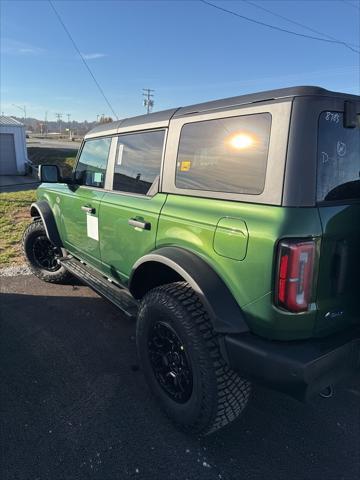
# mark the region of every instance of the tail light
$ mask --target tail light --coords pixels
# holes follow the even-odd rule
[[[315,253],[316,249],[315,241],[284,240],[279,243],[278,250],[278,265],[276,274],[275,297],[275,304],[292,312],[300,312],[308,310],[311,300],[311,296],[314,276]]]

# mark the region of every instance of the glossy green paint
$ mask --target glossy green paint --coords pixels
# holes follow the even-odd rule
[[[58,195],[61,194],[62,196],[63,189],[65,185],[61,184],[53,183],[43,183],[36,189],[36,194],[37,200],[46,200],[50,207],[54,216],[58,231],[63,240],[63,232],[61,224],[61,211],[59,203],[56,200]]]
[[[104,191],[100,189],[78,186],[73,187],[66,184],[42,184],[38,190],[38,198],[47,200],[53,211],[58,228],[65,248],[85,261],[89,262],[98,269],[102,269],[100,254],[99,241],[87,236],[87,213],[80,208],[83,206],[92,207],[96,211],[91,215],[98,218],[100,207],[100,201],[104,195]]]
[[[174,195],[169,195],[161,212],[156,246],[175,245],[188,249],[198,254],[214,268],[227,285],[244,312],[252,331],[260,335],[276,339],[293,339],[312,337],[316,319],[316,309],[300,314],[289,314],[273,306],[273,282],[275,249],[279,238],[298,237],[320,237],[322,232],[317,208],[289,208]],[[239,225],[246,224],[249,237],[245,259],[239,260],[221,255],[214,250],[214,236],[219,220],[227,217],[226,230],[231,229],[232,221],[234,230],[239,229]],[[243,246],[243,237],[239,236],[239,258],[242,258]],[[236,237],[235,245],[231,247],[231,254],[236,256]]]
[[[142,256],[150,252],[155,249],[156,236],[160,211],[163,206],[166,199],[166,194],[159,193],[153,197],[141,195],[135,195],[123,194],[115,192],[106,192],[102,200],[101,207],[100,230],[100,245],[103,271],[110,276],[123,282],[127,282],[134,263]],[[144,221],[150,224],[150,229],[147,230],[132,226],[128,223],[130,219]]]
[[[86,261],[88,261],[98,268],[101,268],[99,241],[89,237],[87,234],[87,220],[88,216],[93,216],[99,221],[100,202],[104,194],[101,189],[91,188],[81,186],[75,189],[68,188],[66,192],[61,198],[62,224],[64,239],[64,243],[67,248],[81,256]],[[94,214],[88,214],[82,210],[82,207],[89,207],[94,209]]]
[[[313,208],[291,208],[159,193],[152,197],[116,193],[88,187],[71,187],[65,184],[42,184],[38,190],[38,198],[48,202],[54,214],[57,226],[65,247],[73,254],[84,260],[107,276],[126,284],[134,263],[144,255],[163,246],[179,246],[200,255],[215,270],[227,285],[244,313],[251,331],[266,338],[282,340],[294,340],[326,335],[359,321],[357,314],[357,293],[360,289],[358,272],[360,235],[360,205]],[[315,286],[316,302],[308,312],[293,314],[274,306],[274,267],[277,242],[282,238],[316,238],[318,247],[319,271]],[[346,288],[341,295],[333,295],[332,284],[335,245],[345,241],[352,265],[346,278]],[[99,242],[87,236],[86,213],[81,210],[81,206],[92,206],[99,217]],[[128,222],[131,218],[151,223],[150,231],[131,226]],[[329,319],[328,312],[335,312],[334,318]]]
[[[214,251],[219,255],[235,260],[243,260],[246,256],[248,241],[248,231],[245,221],[236,218],[224,217],[219,220],[214,233]]]

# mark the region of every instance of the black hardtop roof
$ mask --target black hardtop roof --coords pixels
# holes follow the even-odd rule
[[[168,120],[186,115],[214,110],[220,110],[247,104],[270,101],[285,98],[292,98],[302,96],[342,97],[346,100],[360,101],[360,96],[338,92],[331,91],[317,86],[296,86],[291,87],[260,92],[211,101],[157,112],[123,119],[106,124],[101,124],[90,131],[87,135],[102,134],[106,135],[107,131],[113,130],[119,128],[128,127],[136,125],[142,126],[146,124],[155,123]]]

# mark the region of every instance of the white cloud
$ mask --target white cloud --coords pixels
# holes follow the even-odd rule
[[[82,55],[86,60],[90,60],[95,59],[106,57],[107,55],[103,53],[86,53],[88,54],[83,53]]]
[[[44,53],[45,49],[23,42],[7,38],[3,38],[1,44],[0,50],[2,54],[19,55],[38,55]]]

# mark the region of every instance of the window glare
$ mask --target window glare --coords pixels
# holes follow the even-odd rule
[[[146,195],[154,181],[159,176],[162,156],[164,137],[165,131],[160,131],[144,132],[136,134],[122,135],[118,137],[118,147],[114,174],[113,189],[119,191],[142,194]]]
[[[91,140],[87,140],[84,145],[76,169],[75,176],[77,183],[88,186],[92,186],[100,188],[104,187],[105,174],[107,165],[109,149],[110,149],[111,138],[106,138]]]
[[[268,150],[270,137],[271,117],[270,113],[258,114],[196,122],[184,125],[181,132],[176,172],[176,184],[178,188],[234,193],[260,194],[264,190]]]

